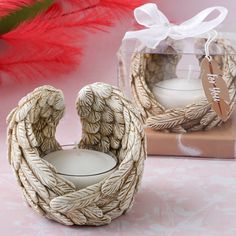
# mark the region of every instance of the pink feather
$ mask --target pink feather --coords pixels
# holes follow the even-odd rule
[[[16,10],[25,5],[30,5],[39,0],[0,0],[0,16],[4,16]]]
[[[86,14],[81,15],[81,16],[74,13],[62,16],[62,11],[55,6],[50,11],[40,15],[32,21],[23,24],[14,30],[0,37],[6,42],[7,49],[0,54],[0,71],[7,73],[12,78],[19,81],[19,80],[27,78],[34,79],[56,76],[60,74],[67,73],[74,69],[79,64],[79,56],[81,56],[83,43],[85,39],[83,32],[86,29],[100,29],[110,24],[105,15],[96,14],[92,11],[86,11]]]
[[[0,52],[0,71],[7,73],[9,77],[18,81],[25,78],[32,79],[36,79],[52,77],[71,71],[79,64],[83,46],[86,39],[84,34],[85,30],[104,30],[114,22],[114,13],[130,9],[138,5],[123,0],[119,1],[103,0],[99,1],[79,0],[69,0],[65,1],[61,0],[56,0],[56,3],[47,11],[39,15],[33,20],[24,23],[20,25],[14,30],[0,37],[5,43],[5,49]],[[0,0],[0,5],[6,3],[5,10],[0,12],[3,15],[14,8],[18,8],[20,4],[31,4],[34,0],[24,0],[20,1],[14,0],[4,1]],[[140,1],[131,1],[133,2],[140,3]]]
[[[109,10],[114,13],[117,12],[124,12],[122,13],[132,10],[140,5],[148,1],[142,0],[129,1],[125,0],[66,0],[68,1],[62,0],[56,0],[56,1],[65,11],[78,10],[85,10],[89,8],[97,8],[98,11],[102,8],[106,8],[104,9]]]

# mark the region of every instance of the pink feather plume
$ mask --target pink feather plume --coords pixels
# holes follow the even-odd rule
[[[79,63],[82,53],[83,43],[86,40],[84,30],[105,29],[113,23],[115,19],[114,15],[121,12],[127,12],[141,4],[144,1],[107,0],[93,1],[95,0],[56,0],[54,5],[45,12],[38,15],[35,19],[22,24],[12,31],[4,35],[0,36],[0,43],[4,44],[3,50],[0,46],[0,71],[7,73],[7,76],[18,81],[22,79],[37,79],[50,77],[54,77],[60,74],[69,72],[75,68]],[[0,16],[7,14],[13,10],[25,4],[32,4],[33,0],[0,0]]]
[[[11,12],[16,10],[20,8],[25,5],[30,5],[34,3],[36,1],[34,0],[0,0],[0,16],[4,16],[10,13]]]

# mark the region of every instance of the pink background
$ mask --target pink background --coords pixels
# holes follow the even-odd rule
[[[226,31],[231,31],[236,32],[235,21],[236,2],[233,0],[166,0],[160,1],[151,1],[154,2],[158,2],[159,4],[158,3],[159,9],[163,11],[168,18],[169,19],[175,22],[181,23],[181,22],[186,20],[190,18],[202,10],[208,7],[217,6],[223,6],[229,9],[229,13],[223,24],[222,30],[223,28],[225,32]]]
[[[193,236],[197,235],[218,236],[236,236],[235,222],[236,212],[236,165],[235,161],[178,158],[149,157],[146,162],[144,178],[141,190],[137,197],[135,205],[130,212],[116,220],[110,225],[97,228],[93,227],[66,227],[45,219],[39,216],[23,203],[20,192],[13,175],[7,162],[5,138],[6,128],[5,119],[10,110],[15,106],[20,98],[38,86],[45,84],[50,84],[64,91],[67,107],[66,114],[59,125],[57,135],[61,144],[78,142],[80,135],[80,125],[75,109],[74,104],[77,93],[84,85],[97,81],[101,81],[116,84],[117,82],[116,52],[119,47],[123,34],[131,23],[122,20],[109,34],[99,33],[88,38],[83,59],[81,64],[77,71],[69,75],[47,81],[30,81],[20,84],[3,83],[0,87],[0,158],[0,235],[38,235],[81,235],[85,236],[98,235],[113,235],[178,236]],[[173,21],[180,22],[187,19],[201,10],[205,7],[220,4],[227,6],[231,12],[227,19],[226,29],[235,31],[234,16],[236,8],[235,1],[177,0],[164,0],[159,2],[160,9]]]

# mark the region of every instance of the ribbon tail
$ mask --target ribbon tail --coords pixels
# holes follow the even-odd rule
[[[176,39],[180,39],[189,37],[193,37],[199,35],[201,35],[210,31],[216,27],[221,23],[222,23],[227,15],[228,11],[227,9],[223,7],[217,6],[218,7],[214,7],[208,8],[202,11],[190,19],[186,21],[179,25],[176,25],[172,27],[172,31],[170,35],[171,38]],[[210,15],[213,11],[218,11],[220,14],[216,17],[213,19],[208,21],[204,21],[205,18]]]
[[[225,7],[217,6],[215,7],[211,7],[204,10],[199,13],[190,19],[186,21],[181,24],[181,27],[189,27],[193,28],[197,26],[203,22],[206,23],[209,23],[209,26],[213,28],[214,28],[224,21],[228,13],[228,11]],[[214,11],[218,11],[219,13],[219,15],[213,19],[209,21],[206,21],[204,22],[204,19],[208,16]]]
[[[136,39],[140,41],[142,43],[149,48],[154,49],[158,46],[161,41],[168,37],[168,30],[164,30],[164,28],[161,33],[160,30],[161,29],[156,29],[152,28],[154,29],[145,29],[143,30],[126,32],[125,36],[124,36],[123,40],[132,39]]]

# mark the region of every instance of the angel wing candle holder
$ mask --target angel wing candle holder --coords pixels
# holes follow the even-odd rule
[[[106,155],[110,163],[109,170],[102,172],[102,178],[90,181],[86,175],[87,182],[82,180],[81,176],[75,182],[72,175],[68,178],[57,170],[61,165],[55,166],[55,162],[58,158],[62,160],[61,153],[65,152],[55,138],[56,127],[63,115],[65,107],[62,92],[50,86],[39,87],[20,100],[19,104],[9,115],[7,119],[8,127],[8,158],[24,197],[28,204],[37,212],[45,217],[66,225],[102,225],[107,224],[130,209],[132,205],[141,180],[146,154],[146,143],[141,116],[132,103],[124,97],[118,89],[107,84],[97,83],[84,87],[79,93],[76,103],[76,107],[81,120],[83,133],[78,145],[81,155],[87,152],[99,152],[95,160],[91,153],[87,153],[88,162],[93,162]],[[84,168],[89,168],[94,163],[87,163]],[[74,170],[84,169],[80,166],[74,166]],[[69,152],[76,152],[77,149],[70,149]],[[70,158],[63,164],[71,162]]]

